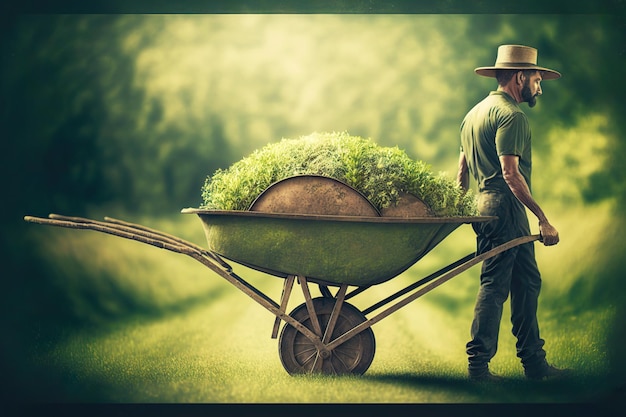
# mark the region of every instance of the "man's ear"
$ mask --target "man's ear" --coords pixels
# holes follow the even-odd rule
[[[516,80],[519,85],[523,85],[525,77],[523,72],[521,71],[520,71],[516,73]]]

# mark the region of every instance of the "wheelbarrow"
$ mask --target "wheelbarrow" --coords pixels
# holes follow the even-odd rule
[[[278,338],[281,323],[285,322],[279,337],[279,356],[284,369],[290,374],[322,373],[327,374],[364,374],[372,363],[376,347],[372,326],[412,302],[475,265],[514,247],[539,240],[541,235],[521,236],[482,254],[472,253],[415,282],[362,310],[347,301],[371,288],[399,275],[420,260],[460,225],[491,221],[497,218],[487,216],[433,217],[416,197],[404,196],[407,210],[397,210],[382,214],[360,193],[347,185],[328,177],[296,176],[273,184],[257,198],[247,211],[186,208],[181,213],[197,215],[201,221],[208,244],[206,248],[157,230],[107,217],[103,221],[52,214],[47,218],[28,216],[24,218],[28,222],[72,228],[93,230],[152,245],[170,251],[190,256],[232,284],[275,316],[271,337]],[[236,274],[228,262],[233,262],[284,279],[280,300],[276,301]],[[297,281],[305,301],[288,313],[287,309],[293,287]],[[321,296],[312,297],[311,285],[318,285]]]

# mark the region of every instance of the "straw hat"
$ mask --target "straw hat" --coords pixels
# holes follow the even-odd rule
[[[517,69],[521,70],[530,69],[535,69],[542,72],[543,80],[559,79],[562,75],[557,71],[537,66],[537,49],[531,47],[519,45],[502,45],[499,46],[495,65],[490,67],[479,67],[474,70],[479,75],[487,77],[496,77],[496,70],[502,70]]]

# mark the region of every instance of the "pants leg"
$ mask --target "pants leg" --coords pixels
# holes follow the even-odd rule
[[[540,338],[536,314],[541,283],[541,279],[535,259],[534,245],[530,243],[509,250],[485,261],[482,266],[479,290],[474,311],[474,317],[471,328],[471,339],[466,346],[470,372],[479,372],[487,367],[497,350],[498,337],[503,305],[511,293],[511,313],[512,331],[517,339],[517,354],[525,367],[531,367],[545,360],[544,341]],[[495,192],[483,192],[479,197],[479,210],[482,215],[497,215],[499,220],[474,226],[477,236],[477,253],[483,253],[514,238],[530,234],[530,230],[524,206],[511,194]]]
[[[508,297],[518,248],[513,248],[483,262],[480,279],[480,286],[474,310],[474,317],[471,327],[471,339],[466,346],[470,372],[479,373],[487,367],[497,350],[499,331],[504,303]],[[484,192],[479,195],[478,207],[481,215],[492,216],[497,216],[498,220],[486,223],[479,223],[474,225],[474,229],[477,235],[477,253],[483,253],[516,237],[511,219],[513,214],[511,204],[511,196],[498,192]]]
[[[537,318],[538,299],[541,287],[541,278],[536,264],[533,243],[520,246],[514,267],[511,283],[511,318],[513,335],[517,338],[516,346],[517,354],[525,368],[535,366],[545,361],[546,352],[543,348],[544,340],[540,338],[539,328]]]
[[[484,262],[481,274],[480,286],[474,311],[474,317],[471,327],[471,340],[465,345],[468,356],[470,372],[478,372],[487,368],[490,360],[496,355],[500,325],[504,303],[508,297],[513,267],[515,262],[515,248],[500,254]]]

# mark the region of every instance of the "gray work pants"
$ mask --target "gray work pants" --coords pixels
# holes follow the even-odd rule
[[[516,344],[517,354],[525,368],[536,366],[545,361],[544,341],[540,337],[536,314],[541,284],[541,279],[536,262],[533,242],[509,250],[485,261],[482,266],[479,291],[476,302],[471,330],[471,339],[466,346],[469,363],[469,371],[479,373],[484,370],[497,351],[498,336],[504,303],[510,294],[512,331],[517,340]],[[495,191],[484,191],[479,194],[478,207],[481,215],[498,217],[500,219],[486,223],[477,223],[473,225],[477,238],[477,253],[483,253],[512,239],[531,234],[525,208],[511,192]]]

